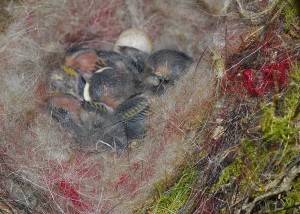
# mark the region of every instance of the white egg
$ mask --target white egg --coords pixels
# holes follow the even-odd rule
[[[115,44],[114,49],[114,51],[118,52],[118,47],[121,46],[125,46],[132,47],[138,49],[147,53],[151,53],[152,49],[152,40],[150,37],[144,30],[135,28],[131,28],[121,33]]]

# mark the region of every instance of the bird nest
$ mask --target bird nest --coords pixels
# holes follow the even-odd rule
[[[4,3],[5,7],[6,25],[2,25],[5,33],[0,35],[1,96],[0,101],[0,154],[1,158],[0,183],[0,210],[5,213],[172,213],[185,212],[208,213],[265,212],[297,210],[299,203],[299,160],[299,100],[298,35],[299,25],[296,1],[216,1],[212,0],[194,1],[144,1],[137,3],[131,0],[95,1],[54,1],[25,1]],[[100,61],[96,70],[82,72],[71,63],[82,50],[89,50],[105,53],[111,53],[120,34],[130,28],[143,29],[152,40],[153,49],[146,58],[146,67],[154,67],[149,58],[158,50],[172,49],[191,56],[192,61],[174,81],[168,82],[165,73],[159,75],[155,72],[137,71],[144,89],[155,82],[154,90],[144,90],[128,94],[115,105],[98,100],[95,82],[100,81],[104,71],[109,73],[103,84],[113,76],[106,67],[117,66],[113,63],[107,66],[108,61]],[[126,137],[123,146],[113,146],[110,140],[117,136]],[[117,50],[125,64],[136,56]],[[119,128],[103,131],[107,121],[123,125]],[[162,93],[156,93],[157,82],[167,84]],[[116,85],[111,89],[118,95],[128,91]],[[127,79],[126,86],[135,81],[136,76],[124,76],[121,80]],[[124,126],[138,130],[138,134],[130,135]],[[96,142],[101,142],[100,150]],[[63,80],[58,83],[53,80]]]

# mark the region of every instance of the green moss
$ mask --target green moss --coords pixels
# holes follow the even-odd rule
[[[290,79],[286,91],[274,95],[273,101],[265,101],[262,105],[261,113],[260,128],[256,134],[261,133],[261,138],[251,139],[247,138],[241,139],[239,147],[237,151],[235,160],[223,170],[218,182],[212,187],[211,192],[214,193],[218,190],[227,185],[229,189],[237,189],[231,186],[237,185],[239,195],[244,196],[246,195],[252,199],[266,192],[265,186],[270,182],[269,178],[276,179],[280,179],[286,172],[286,168],[293,158],[299,154],[299,147],[297,143],[300,129],[299,121],[300,117],[300,65],[294,65],[289,74]],[[285,208],[291,207],[300,203],[300,177],[293,184],[291,191],[286,192],[286,197],[283,199]],[[274,205],[272,209],[267,207],[267,204],[274,204],[274,201],[270,201],[270,203],[266,202],[266,211],[270,211],[274,210]],[[280,211],[280,213],[290,213],[288,210],[286,211]],[[248,123],[251,123],[251,119],[248,119]],[[225,213],[228,211],[225,207]]]
[[[298,204],[300,204],[300,177],[293,182],[291,191],[289,191],[287,192],[287,196],[284,201],[284,207],[287,208],[292,207]]]
[[[291,71],[291,82],[289,88],[285,94],[283,100],[283,104],[278,104],[273,102],[271,103],[264,103],[262,108],[263,116],[262,114],[261,127],[263,132],[263,136],[266,141],[271,142],[281,142],[290,143],[295,141],[295,138],[300,128],[299,126],[295,125],[295,119],[297,119],[299,114],[300,96],[300,71],[299,66],[295,65]],[[282,116],[277,116],[276,114],[277,112],[282,113]]]
[[[217,182],[212,189],[212,192],[214,192],[219,188],[226,184],[230,184],[230,182],[234,180],[238,182],[240,192],[245,192],[251,190],[252,194],[256,195],[264,191],[264,186],[262,181],[259,176],[264,170],[266,166],[268,157],[265,148],[262,147],[258,149],[258,145],[255,143],[247,139],[243,139],[241,143],[241,147],[238,156],[233,163],[228,166],[223,170],[222,174]]]
[[[279,211],[273,212],[277,214],[281,214],[298,213],[300,210],[300,189],[300,177],[299,177],[292,183],[292,186],[291,190],[286,193],[286,197],[283,200],[283,208]]]
[[[194,186],[196,177],[197,177],[197,170],[193,168],[187,168],[183,173],[183,174],[179,180],[172,188],[167,191],[162,186],[158,184],[156,185],[157,191],[157,196],[155,205],[153,209],[148,213],[164,213],[162,214],[169,213],[177,213],[180,209],[186,202],[190,193],[190,192]]]
[[[295,140],[295,136],[297,133],[297,128],[296,130],[290,118],[287,114],[283,117],[279,117],[275,116],[275,106],[272,104],[268,105],[268,104],[263,106],[263,113],[261,126],[263,133],[263,137],[269,142],[278,142],[282,140],[287,143],[291,142]]]
[[[291,73],[292,73],[291,76],[292,79],[290,84],[290,88],[289,92],[285,95],[285,101],[286,105],[285,106],[287,109],[286,113],[288,113],[290,118],[294,121],[296,121],[300,119],[299,117],[300,109],[300,65],[298,64],[292,68]]]
[[[212,187],[211,192],[214,192],[224,185],[228,184],[231,180],[234,180],[238,178],[241,174],[242,165],[243,163],[240,157],[237,157],[234,162],[228,166],[222,171],[222,175],[220,177],[218,182]]]
[[[284,24],[284,26],[286,30],[290,30],[292,26],[293,23],[298,24],[299,24],[299,15],[300,13],[299,4],[298,0],[284,0],[283,3],[286,4],[284,11],[285,26]]]

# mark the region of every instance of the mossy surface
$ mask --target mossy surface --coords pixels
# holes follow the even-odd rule
[[[189,195],[195,184],[195,181],[197,177],[197,170],[194,168],[189,167],[183,171],[182,175],[178,181],[170,188],[167,191],[165,186],[164,188],[164,185],[158,183],[156,184],[157,194],[155,202],[153,206],[146,212],[148,213],[163,214],[178,213],[185,204],[188,199]]]
[[[284,6],[284,17],[283,15],[284,23],[284,29],[287,33],[288,36],[292,39],[298,41],[300,40],[300,33],[299,35],[300,27],[300,1],[296,0],[284,0],[282,2]]]
[[[284,11],[285,24],[284,26],[286,30],[290,30],[293,25],[299,25],[299,21],[300,9],[299,1],[297,0],[284,0],[283,3],[284,4],[286,4]]]
[[[293,182],[291,190],[286,193],[286,198],[285,198],[283,203],[284,209],[278,213],[282,214],[286,214],[291,213],[292,210],[300,212],[300,177]]]
[[[300,65],[295,65],[289,70],[290,81],[285,91],[274,94],[271,100],[262,102],[260,122],[255,134],[256,138],[246,137],[240,141],[240,144],[237,150],[237,155],[233,162],[228,165],[223,171],[218,181],[210,191],[214,194],[217,192],[224,191],[224,188],[228,190],[228,186],[233,187],[230,189],[238,189],[238,196],[248,198],[251,200],[270,191],[268,188],[273,181],[280,180],[287,174],[287,169],[290,163],[299,155],[300,149],[298,144],[300,127],[299,123],[300,97]],[[261,207],[256,209],[268,212],[290,213],[289,209],[297,209],[294,207],[300,204],[300,180],[299,178],[292,182],[292,186],[280,194],[281,199],[279,208],[269,204],[279,203],[277,199],[270,198],[262,204],[257,204]],[[249,123],[253,122],[250,119]]]
[[[274,102],[268,103],[264,103],[262,109],[263,114],[261,124],[264,139],[268,142],[278,142],[282,141],[286,143],[290,143],[295,141],[296,134],[299,132],[300,127],[295,123],[299,116],[300,96],[300,70],[298,65],[293,67],[291,74],[291,82],[287,91],[284,95],[283,102],[279,103]]]

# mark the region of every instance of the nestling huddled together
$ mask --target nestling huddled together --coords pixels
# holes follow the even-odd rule
[[[152,98],[160,96],[184,74],[194,60],[186,54],[178,50],[164,49],[155,51],[151,53],[151,48],[145,48],[134,45],[137,41],[123,42],[119,42],[120,38],[116,43],[114,50],[109,51],[77,46],[67,50],[61,64],[59,69],[54,70],[49,77],[50,93],[47,107],[50,111],[53,118],[64,128],[68,130],[81,147],[93,147],[93,149],[98,151],[110,149],[118,151],[123,151],[128,147],[130,140],[143,137],[146,131],[146,121],[149,116],[150,105]]]

